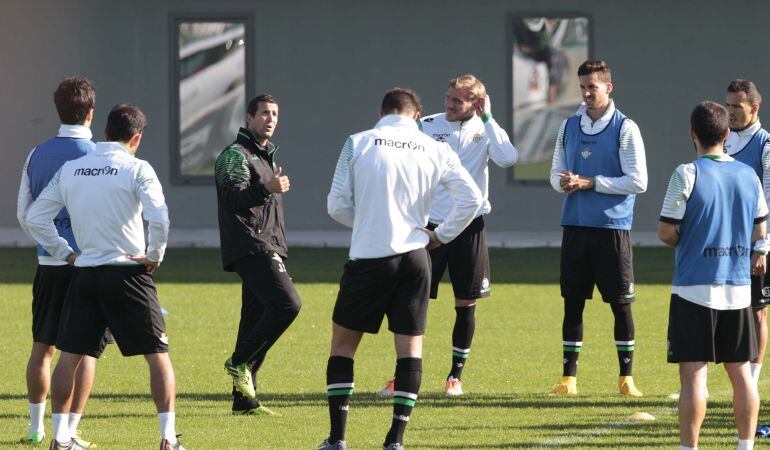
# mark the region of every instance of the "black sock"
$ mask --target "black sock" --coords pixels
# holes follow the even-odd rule
[[[354,366],[354,360],[350,358],[338,356],[331,356],[328,361],[327,368],[327,392],[329,408],[330,422],[330,431],[328,442],[332,444],[341,440],[345,440],[345,430],[350,398],[353,392]]]
[[[391,427],[386,437],[384,447],[394,443],[403,444],[403,435],[409,420],[410,414],[415,404],[420,386],[422,374],[422,358],[401,358],[397,360],[393,404],[393,419]]]
[[[634,338],[635,332],[631,306],[630,302],[625,304],[610,304],[615,318],[614,331],[615,344],[617,349],[619,365],[619,376],[632,376],[633,357],[635,345],[635,340]]]
[[[582,316],[585,304],[585,299],[564,299],[564,315],[562,331],[563,343],[563,376],[576,376],[579,355],[582,348],[583,328],[583,323]]]
[[[465,307],[455,307],[456,313],[456,319],[452,336],[452,366],[448,378],[452,377],[456,379],[461,379],[462,372],[468,358],[475,329],[475,313],[476,305]]]

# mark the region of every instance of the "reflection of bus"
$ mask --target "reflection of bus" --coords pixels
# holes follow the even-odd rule
[[[561,121],[575,112],[581,101],[574,69],[588,57],[588,23],[586,18],[559,19],[527,18],[517,20],[514,25],[514,41],[512,58],[513,126],[515,144],[520,153],[520,160],[517,165],[516,178],[539,179],[547,178],[556,135]]]
[[[241,24],[231,24],[216,34],[188,42],[181,46],[179,52],[179,72],[180,76],[179,95],[180,169],[182,175],[211,175],[216,155],[231,141],[235,131],[245,122],[245,27]]]

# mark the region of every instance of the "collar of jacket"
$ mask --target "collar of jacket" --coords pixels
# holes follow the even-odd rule
[[[248,129],[241,127],[238,132],[236,142],[239,144],[255,153],[265,156],[272,154],[277,148],[272,142],[268,141],[264,147],[257,142],[253,135]]]
[[[417,129],[418,127],[417,121],[408,117],[397,114],[387,114],[389,115],[382,116],[375,126],[375,128],[379,128],[387,126],[405,126],[411,128]]]

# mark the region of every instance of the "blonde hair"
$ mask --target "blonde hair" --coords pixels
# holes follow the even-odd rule
[[[469,90],[472,102],[486,97],[486,90],[484,84],[472,74],[467,74],[451,79],[449,82],[449,86],[456,89]]]

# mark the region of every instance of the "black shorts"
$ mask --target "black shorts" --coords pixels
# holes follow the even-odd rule
[[[38,265],[33,284],[32,316],[33,320],[32,329],[33,341],[51,346],[56,346],[61,313],[70,284],[76,269],[68,265],[55,266],[45,265]],[[87,354],[94,357],[99,357],[108,343],[107,335],[105,335],[99,346]]]
[[[62,309],[70,283],[75,271],[73,267],[68,265],[58,266],[38,265],[33,284],[32,319],[32,331],[33,341],[52,346],[56,346],[59,323]]]
[[[104,266],[77,268],[64,307],[60,324],[57,347],[64,351],[77,354],[88,354],[98,347],[108,326],[123,356],[129,356],[168,352],[168,339],[165,326],[152,277],[143,266],[131,266]]]
[[[670,302],[668,333],[668,346],[667,359],[669,363],[692,362],[744,362],[753,360],[758,355],[756,334],[751,309],[749,307],[736,310],[719,310],[711,309],[683,299],[677,295],[672,294]]]
[[[430,251],[432,270],[430,297],[437,298],[439,284],[448,265],[450,279],[456,299],[470,300],[487,297],[491,294],[489,259],[483,215],[475,219],[451,242],[440,246]],[[428,223],[427,229],[435,229],[436,225]]]
[[[388,328],[392,333],[415,336],[425,334],[430,278],[430,263],[428,252],[422,248],[406,253],[382,258],[350,260],[345,265],[333,314],[333,320],[336,324],[352,330],[370,333],[378,333],[384,316],[388,316]]]
[[[766,271],[765,275],[751,276],[751,305],[753,309],[762,309],[766,307],[770,304],[770,283],[766,283],[770,280],[768,277],[768,267]]]
[[[624,304],[633,302],[635,298],[631,240],[629,230],[620,230],[569,226],[564,228],[561,250],[561,273],[560,280],[562,297],[567,300],[574,299],[592,299],[595,283],[604,301],[608,303]]]

